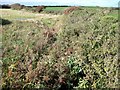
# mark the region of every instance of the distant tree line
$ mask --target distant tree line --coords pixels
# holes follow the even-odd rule
[[[8,9],[19,10],[24,9],[29,10],[33,8],[35,9],[32,11],[36,12],[40,12],[46,7],[44,6],[28,6],[22,5],[18,3],[14,3],[16,4],[8,5],[0,5],[0,8],[4,9]]]
[[[9,9],[11,8],[10,5],[0,5],[0,8]]]
[[[24,9],[28,11],[36,12],[40,13],[42,11],[47,7],[66,7],[68,8],[63,11],[65,12],[55,11],[48,11],[45,13],[53,13],[55,14],[58,13],[56,14],[61,13],[68,14],[75,10],[79,8],[80,7],[74,6],[28,6],[22,5],[18,3],[14,3],[16,4],[8,5],[0,5],[0,8],[7,9],[19,10]],[[117,7],[112,7],[111,10],[119,10],[119,8]],[[81,5],[81,7],[82,7],[82,6]]]

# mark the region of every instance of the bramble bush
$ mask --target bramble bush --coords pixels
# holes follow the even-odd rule
[[[81,65],[81,66],[86,76],[82,79],[80,79],[78,86],[75,88],[117,88],[118,84],[117,74],[118,66],[117,61],[118,63],[118,52],[117,54],[118,46],[118,20],[114,17],[109,15],[110,12],[109,12],[105,14],[101,13],[100,9],[96,9],[93,11],[89,11],[86,9],[82,10],[77,10],[72,13],[69,15],[65,16],[64,21],[66,21],[64,25],[64,29],[62,34],[61,37],[61,42],[63,39],[65,44],[66,43],[68,42],[68,47],[73,47],[73,51],[74,51],[73,55],[77,57],[79,57],[77,62],[83,65]],[[104,12],[109,10],[110,9],[104,11]]]
[[[40,13],[42,11],[44,11],[42,10],[46,7],[44,6],[37,6],[36,8],[36,12]]]
[[[64,14],[68,14],[75,10],[76,10],[80,7],[72,6],[64,10]]]

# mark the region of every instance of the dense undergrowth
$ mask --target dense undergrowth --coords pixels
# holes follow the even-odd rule
[[[51,27],[55,26],[55,22],[52,26],[42,24],[45,22],[38,21],[37,23],[31,22],[24,22],[18,21],[14,22],[10,25],[3,26],[3,70],[2,87],[5,88],[41,88],[53,90],[74,90],[72,89],[78,90],[81,88],[118,88],[118,78],[117,74],[118,68],[118,24],[118,19],[108,14],[112,11],[108,9],[96,9],[92,10],[84,9],[79,9],[73,12],[68,15],[63,15],[63,25],[62,30],[56,30]]]

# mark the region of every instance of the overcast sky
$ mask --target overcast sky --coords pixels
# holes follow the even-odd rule
[[[57,4],[61,4],[59,5],[64,4],[78,5],[89,6],[107,6],[114,7],[118,7],[118,3],[120,0],[0,0],[0,2],[6,2],[7,4],[12,2],[13,3],[27,2],[36,2],[34,3],[38,2],[43,3],[41,2],[45,3],[49,3],[48,4],[52,3],[55,4],[53,3]],[[39,3],[38,4],[39,6]]]

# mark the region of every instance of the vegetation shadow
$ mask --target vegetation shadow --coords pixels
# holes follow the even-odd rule
[[[13,23],[11,21],[4,19],[0,18],[0,25],[7,25]]]

